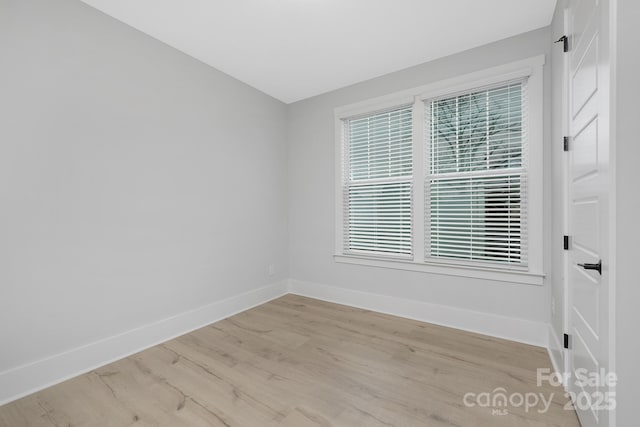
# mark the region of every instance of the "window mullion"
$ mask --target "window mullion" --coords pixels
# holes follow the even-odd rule
[[[430,200],[431,194],[430,181],[436,159],[431,156],[437,157],[437,154],[431,152],[432,146],[432,124],[435,119],[432,101],[424,100],[422,104],[424,111],[421,121],[423,125],[422,144],[424,151],[423,155],[424,161],[421,169],[423,172],[422,181],[424,188],[423,194],[425,199],[423,203],[423,209],[424,217],[422,222],[425,228],[422,236],[424,241],[423,256],[423,262],[427,260],[431,255],[431,242],[432,238],[431,231],[431,205]]]
[[[412,194],[412,232],[413,254],[414,262],[424,263],[425,257],[425,167],[425,125],[424,121],[425,113],[425,104],[416,97],[413,107],[412,128],[413,126],[413,171]]]

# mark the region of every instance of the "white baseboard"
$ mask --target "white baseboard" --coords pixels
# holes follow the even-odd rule
[[[287,281],[282,281],[226,299],[110,337],[0,373],[0,405],[4,404],[97,368],[189,332],[284,295],[287,293]]]
[[[561,343],[560,337],[556,334],[551,324],[550,323],[548,330],[549,337],[547,350],[553,366],[554,371],[559,374],[563,374],[565,371],[564,367],[563,352],[563,347]]]
[[[289,289],[290,293],[336,303],[375,311],[397,316],[478,333],[547,348],[548,343],[548,325],[544,323],[492,314],[425,302],[365,292],[351,290],[344,288],[295,280],[289,280]]]

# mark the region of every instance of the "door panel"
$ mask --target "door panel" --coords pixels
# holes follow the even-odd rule
[[[582,57],[574,72],[572,83],[573,98],[572,101],[572,109],[574,116],[578,114],[590,98],[597,90],[597,39],[593,39],[588,46],[586,51]]]
[[[592,337],[597,341],[599,334],[599,304],[597,292],[598,280],[575,265],[572,277],[574,283],[573,306],[574,314],[578,316],[580,321],[578,325],[574,325],[574,329],[582,330],[582,334],[588,339]]]
[[[575,40],[580,41],[584,40],[583,33],[594,11],[598,5],[598,0],[578,0],[581,4],[577,5],[575,0],[570,6],[571,11],[570,20],[572,23],[572,36]],[[578,44],[574,42],[574,49],[579,48]]]
[[[594,119],[578,134],[573,137],[573,146],[580,149],[573,150],[572,180],[574,184],[581,179],[586,178],[590,175],[598,172],[597,165],[597,119]]]
[[[583,253],[575,255],[580,258],[584,256],[588,257],[589,261],[597,262],[600,250],[599,234],[593,230],[593,225],[599,221],[599,213],[600,207],[598,198],[588,198],[584,199],[574,199],[573,210],[573,236],[574,250]]]
[[[600,367],[598,359],[589,349],[592,346],[586,342],[590,340],[584,338],[580,332],[576,332],[574,336],[574,345],[572,350],[577,364],[591,372],[598,372]],[[589,422],[585,422],[585,412],[589,419],[593,419],[597,420],[600,416],[599,412],[594,407],[585,411],[579,411],[581,421],[583,427],[590,425]],[[584,393],[583,396],[592,396],[600,390],[596,387],[587,384],[579,389]],[[579,406],[584,406],[584,399],[579,394],[577,398]]]

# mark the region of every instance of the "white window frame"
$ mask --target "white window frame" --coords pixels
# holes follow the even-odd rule
[[[544,280],[543,265],[543,153],[544,142],[543,121],[543,69],[545,61],[544,54],[531,58],[440,81],[419,87],[341,107],[335,108],[335,262],[475,278],[536,285],[542,285]],[[527,219],[528,237],[528,267],[512,266],[498,266],[426,259],[425,254],[425,224],[429,214],[425,206],[425,182],[427,170],[426,164],[429,146],[424,127],[425,100],[513,80],[528,77],[528,159]],[[413,103],[413,210],[412,215],[413,231],[413,259],[396,259],[384,256],[344,254],[344,231],[343,188],[345,167],[343,163],[344,137],[344,122],[350,118],[378,112]]]

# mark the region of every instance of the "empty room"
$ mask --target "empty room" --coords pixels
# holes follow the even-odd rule
[[[638,254],[640,199],[639,139],[640,1],[621,0],[0,0],[0,427],[46,426],[252,426],[633,427],[640,425],[634,409],[640,397],[640,286],[633,259]]]

